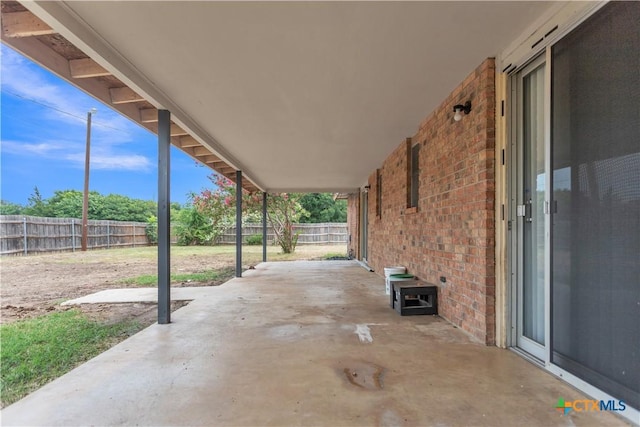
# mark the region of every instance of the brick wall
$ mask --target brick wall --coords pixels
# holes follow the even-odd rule
[[[347,247],[348,253],[357,259],[360,259],[359,248],[359,205],[360,203],[359,194],[349,194],[347,201],[347,226],[349,235]]]
[[[441,276],[446,277],[446,284],[439,289],[439,311],[442,316],[483,342],[493,345],[495,341],[495,314],[494,199],[495,71],[493,59],[487,59],[458,86],[431,115],[422,122],[416,135],[400,144],[385,161],[381,168],[382,208],[380,218],[376,214],[376,170],[370,175],[369,230],[369,263],[380,274],[385,266],[405,265],[409,272],[429,282],[438,283]],[[419,156],[419,202],[417,208],[407,209],[408,165],[408,152],[415,143],[421,144]],[[472,111],[458,122],[453,119],[453,104],[464,104],[469,99],[472,104]]]

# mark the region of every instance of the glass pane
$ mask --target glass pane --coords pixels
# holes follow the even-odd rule
[[[526,207],[526,215],[524,220],[523,237],[524,274],[523,281],[523,335],[539,343],[544,345],[544,334],[545,330],[544,313],[545,234],[545,216],[543,210],[545,191],[544,111],[544,65],[542,65],[524,77],[523,82],[523,104],[524,177],[523,202]]]
[[[552,74],[552,182],[554,210],[552,228],[552,362],[632,406],[640,409],[640,53],[640,2],[612,2],[554,46]]]

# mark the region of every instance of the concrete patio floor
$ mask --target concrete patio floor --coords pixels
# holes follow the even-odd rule
[[[2,425],[84,425],[357,426],[429,426],[484,425],[525,426],[620,425],[626,422],[610,413],[589,412],[562,414],[554,408],[559,398],[574,400],[588,397],[510,351],[472,342],[465,334],[437,316],[400,316],[389,308],[383,279],[352,262],[296,262],[265,263],[220,287],[211,287],[188,305],[173,313],[171,325],[153,325],[2,411]]]

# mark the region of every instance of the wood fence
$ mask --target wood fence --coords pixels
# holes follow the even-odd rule
[[[318,245],[325,244],[346,244],[348,239],[347,223],[302,223],[295,225],[295,231],[300,233],[298,240],[298,244],[314,244]],[[244,242],[249,237],[255,235],[262,236],[262,225],[249,223],[243,226],[242,232]],[[223,233],[219,241],[222,244],[235,244],[235,227],[232,227]],[[275,236],[272,228],[268,225],[267,232],[267,239],[268,243],[273,243]]]
[[[81,250],[82,223],[81,219],[63,218],[50,218],[16,215],[0,215],[0,255],[13,254],[25,254],[55,251],[70,251]],[[147,224],[143,222],[130,222],[103,220],[88,220],[88,228],[87,245],[88,249],[144,246],[149,245],[145,230]]]
[[[67,218],[50,218],[16,215],[0,215],[0,255],[18,254],[26,254],[56,251],[73,251],[80,250],[81,246],[82,220]],[[149,242],[146,233],[146,223],[103,220],[89,220],[87,245],[88,249],[148,246]],[[295,224],[295,231],[300,232],[297,244],[347,244],[348,235],[346,223],[320,223],[316,224]],[[262,236],[262,224],[245,224],[243,228],[243,242],[249,237],[256,235]],[[235,227],[231,227],[220,237],[219,244],[235,244]],[[274,234],[272,228],[267,228],[267,239],[269,244],[274,242]],[[175,243],[177,239],[172,232],[172,242]]]

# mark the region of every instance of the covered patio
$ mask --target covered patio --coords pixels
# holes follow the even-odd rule
[[[375,425],[620,425],[621,419],[607,412],[575,412],[565,416],[555,408],[559,397],[568,401],[586,398],[582,393],[511,352],[472,341],[465,333],[435,315],[402,317],[389,308],[383,280],[351,261],[300,261],[259,264],[256,269],[219,287],[213,287],[174,314],[171,325],[155,324],[2,411],[2,425]]]
[[[2,1],[2,41],[158,135],[159,323],[151,327],[3,411],[5,425],[405,425],[602,425],[622,423],[609,410],[638,422],[638,262],[638,163],[638,94],[627,88],[639,87],[637,22],[640,11],[635,2],[162,2]],[[265,263],[218,288],[212,288],[170,318],[169,256],[170,144],[237,183],[237,187],[263,196],[284,192],[334,192],[349,198],[349,254],[380,273],[384,266],[402,265],[424,281],[438,284],[440,317],[400,317],[389,308],[382,279],[351,263]],[[557,411],[558,400],[602,401],[604,411]],[[241,239],[237,234],[236,275],[241,275]],[[527,360],[493,345],[526,353]]]

